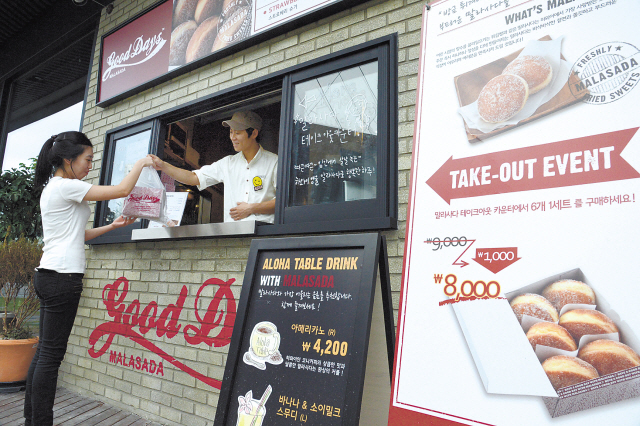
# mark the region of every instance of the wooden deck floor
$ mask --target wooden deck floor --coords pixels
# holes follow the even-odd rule
[[[136,415],[111,406],[103,402],[88,398],[62,388],[57,388],[54,410],[54,425],[65,426],[79,425],[94,426],[140,426],[147,425],[160,426],[160,424],[146,420]],[[0,395],[0,426],[13,426],[24,425],[23,408],[25,391]]]

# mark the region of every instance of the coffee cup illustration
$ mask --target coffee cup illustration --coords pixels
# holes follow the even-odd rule
[[[272,323],[267,321],[256,323],[251,333],[250,342],[251,351],[259,358],[266,358],[276,353],[277,353],[280,343],[280,335],[277,331],[277,327]]]

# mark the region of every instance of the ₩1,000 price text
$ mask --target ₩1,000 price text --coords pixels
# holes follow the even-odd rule
[[[480,260],[484,262],[505,261],[512,261],[516,260],[517,255],[514,249],[492,250],[478,249],[476,252],[476,259]]]

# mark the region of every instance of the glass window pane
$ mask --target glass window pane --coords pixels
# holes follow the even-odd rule
[[[119,184],[132,168],[135,162],[148,154],[150,135],[151,137],[151,130],[147,130],[127,137],[115,140],[113,167],[109,181],[110,186]],[[104,224],[111,224],[122,212],[124,198],[108,201],[106,215]]]
[[[378,62],[373,62],[294,84],[294,112],[291,177],[289,187],[289,206],[298,206],[341,202],[376,198],[377,124]]]

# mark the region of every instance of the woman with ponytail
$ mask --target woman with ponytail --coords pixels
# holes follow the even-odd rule
[[[68,340],[72,329],[80,298],[85,267],[85,242],[114,229],[131,224],[134,219],[121,216],[109,225],[97,228],[85,229],[91,212],[87,201],[102,201],[125,197],[132,191],[143,167],[153,165],[153,160],[149,157],[142,158],[135,163],[131,171],[118,185],[110,186],[95,185],[82,181],[90,172],[93,158],[93,147],[87,136],[80,132],[71,131],[55,135],[48,139],[42,148],[36,164],[35,181],[37,187],[44,186],[40,200],[43,228],[43,254],[35,275],[34,287],[40,300],[39,344],[27,376],[24,411],[25,425],[49,426],[53,424],[53,408],[59,368],[65,354]]]

